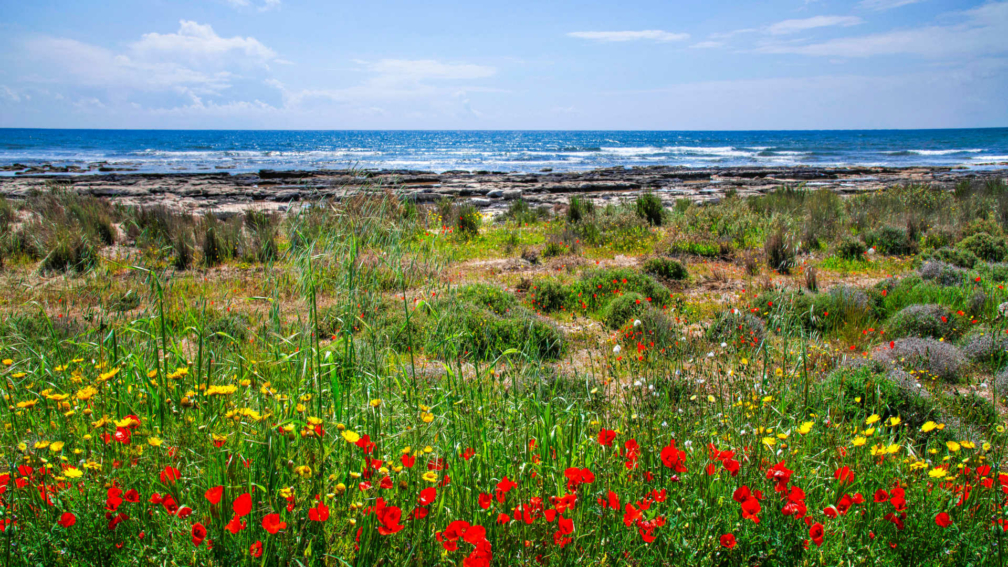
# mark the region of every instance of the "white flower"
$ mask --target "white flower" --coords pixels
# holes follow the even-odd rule
[[[634,382],[634,386],[641,386],[641,382],[638,380]]]
[[[727,346],[728,345],[724,342],[723,341],[720,345],[721,348],[726,348]]]
[[[641,321],[639,319],[635,319],[633,323],[633,326],[636,327],[640,325],[641,325]]]
[[[711,358],[715,356],[715,353],[712,351],[707,354],[708,359],[709,358]]]
[[[613,349],[613,353],[615,354],[619,354],[621,351],[621,349],[620,345],[615,345]]]

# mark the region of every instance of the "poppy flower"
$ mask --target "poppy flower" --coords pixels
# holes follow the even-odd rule
[[[934,520],[936,525],[943,528],[947,528],[951,524],[951,520],[949,514],[942,512],[937,514]]]
[[[875,503],[883,503],[889,500],[889,496],[888,492],[883,489],[878,489],[874,494],[873,498]]]
[[[263,546],[262,541],[258,540],[250,546],[249,550],[250,556],[257,558],[261,557],[263,550]]]
[[[492,498],[489,494],[485,493],[481,493],[478,498],[478,503],[480,507],[485,510],[489,508],[492,502]]]
[[[279,514],[273,513],[271,514],[267,514],[262,520],[262,525],[265,530],[273,536],[281,530],[287,527],[287,523],[280,520]]]
[[[207,534],[206,528],[200,523],[197,523],[192,526],[191,532],[193,545],[199,547],[206,538]]]
[[[401,509],[394,506],[387,506],[383,499],[379,498],[375,507],[375,513],[380,525],[379,524],[378,530],[381,535],[390,535],[401,531],[404,527],[400,522],[402,515]]]
[[[160,474],[160,481],[164,484],[174,484],[180,477],[180,473],[179,469],[170,466],[166,466]]]
[[[403,454],[401,457],[401,461],[402,465],[406,468],[412,468],[415,463],[415,457],[411,456],[408,454]]]
[[[436,488],[432,487],[428,487],[421,491],[418,497],[418,502],[423,506],[429,505],[435,501],[436,495]]]
[[[722,547],[726,549],[732,549],[738,544],[735,537],[732,533],[728,533],[721,536],[719,540]]]
[[[809,536],[812,540],[817,546],[817,547],[821,547],[822,543],[823,543],[824,531],[823,525],[817,522],[813,524],[810,528],[809,532]]]
[[[330,512],[328,507],[321,501],[314,507],[309,509],[309,518],[311,521],[324,522],[329,518]]]
[[[470,448],[466,448],[462,454],[463,459],[467,461],[471,459],[475,454],[475,450],[473,448],[469,447]]]
[[[237,498],[233,503],[233,512],[239,517],[243,517],[247,515],[251,512],[251,507],[252,505],[250,493],[244,493]]]
[[[127,491],[127,492],[123,494],[123,499],[127,502],[133,503],[137,503],[140,501],[140,497],[139,493],[134,489],[132,489]]]
[[[76,523],[76,517],[73,513],[69,512],[64,512],[61,516],[58,524],[64,528],[68,528],[72,526]]]
[[[184,506],[178,509],[177,515],[181,520],[187,517],[192,514],[193,510],[188,506]]]
[[[598,436],[598,443],[603,446],[611,446],[616,434],[614,430],[601,429]]]
[[[236,515],[226,524],[225,529],[234,535],[246,528],[246,522],[241,521],[240,517]]]
[[[223,486],[218,486],[208,489],[205,493],[205,498],[213,505],[217,505],[220,501],[222,497],[223,493]]]

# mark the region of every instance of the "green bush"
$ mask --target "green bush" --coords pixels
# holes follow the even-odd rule
[[[672,259],[661,257],[656,257],[646,261],[643,266],[643,272],[670,280],[682,281],[688,278],[688,272],[685,266],[681,263]]]
[[[908,337],[893,341],[893,346],[885,345],[876,348],[871,355],[873,361],[891,369],[896,368],[916,374],[919,381],[923,382],[927,379],[937,379],[951,383],[959,382],[962,370],[966,367],[966,361],[962,352],[955,346],[950,343],[929,338]]]
[[[768,237],[764,244],[764,251],[767,259],[767,263],[770,268],[784,274],[788,274],[795,261],[795,251],[789,239],[781,232],[776,232]]]
[[[569,199],[569,204],[566,215],[567,220],[571,223],[579,223],[588,217],[595,215],[595,203],[588,198],[573,196]]]
[[[519,224],[533,224],[540,221],[548,220],[551,216],[550,209],[545,206],[541,206],[534,208],[530,207],[527,201],[520,198],[510,202],[507,211],[501,215],[502,219],[513,221]]]
[[[980,260],[974,253],[963,248],[943,247],[934,251],[929,257],[961,268],[970,269],[974,268]]]
[[[610,302],[604,316],[604,320],[607,326],[612,329],[618,329],[627,322],[641,317],[645,311],[649,309],[649,303],[645,297],[638,293],[631,292],[619,296]]]
[[[467,203],[459,207],[458,214],[458,219],[456,229],[463,235],[467,237],[473,237],[478,236],[482,218],[481,214],[474,205]]]
[[[505,315],[518,304],[513,295],[495,286],[481,283],[464,285],[457,289],[456,293],[459,300],[470,303],[488,309],[497,315]]]
[[[545,313],[550,313],[559,311],[565,307],[570,295],[563,285],[554,280],[540,280],[534,287],[531,293],[532,303],[539,310]]]
[[[836,256],[848,260],[862,260],[867,248],[865,244],[860,240],[849,236],[842,239],[837,245],[835,251]]]
[[[916,252],[916,243],[908,237],[906,229],[890,226],[884,226],[876,230],[868,232],[865,236],[865,240],[868,246],[873,247],[877,253],[890,256],[899,255],[909,255]]]
[[[612,269],[598,269],[584,272],[578,281],[572,285],[568,297],[576,297],[592,310],[601,310],[612,300],[620,294],[636,293],[653,302],[657,305],[667,303],[670,293],[669,289],[650,276],[629,268],[616,268]]]
[[[996,237],[984,232],[973,235],[963,240],[957,245],[960,249],[971,253],[980,259],[990,262],[999,262],[1004,261],[1008,250],[1004,238]]]
[[[921,436],[920,427],[929,420],[940,420],[940,413],[933,399],[927,390],[917,386],[903,371],[882,372],[868,364],[858,367],[843,367],[833,372],[815,387],[815,394],[818,399],[816,406],[829,411],[834,422],[863,424],[869,415],[880,415],[882,423],[890,417],[899,417],[906,426],[906,431],[912,435]]]
[[[893,337],[926,337],[952,339],[956,338],[960,333],[956,326],[956,317],[949,308],[941,305],[922,305],[918,304],[906,307],[891,317],[887,326],[887,334]]]
[[[55,236],[49,252],[42,260],[40,268],[43,272],[66,272],[70,271],[81,273],[91,270],[98,264],[98,254],[93,244],[86,238],[78,234],[71,234],[63,233]]]
[[[661,226],[663,218],[664,210],[660,197],[650,192],[644,192],[637,197],[635,204],[635,211],[638,217],[647,220],[650,225],[655,226]]]

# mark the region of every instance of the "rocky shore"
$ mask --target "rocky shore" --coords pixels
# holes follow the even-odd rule
[[[467,199],[480,208],[496,210],[507,206],[507,202],[521,197],[533,205],[564,205],[573,194],[586,196],[600,203],[618,201],[649,189],[669,205],[681,197],[699,201],[717,200],[733,189],[741,195],[763,194],[783,185],[825,188],[846,194],[875,190],[897,184],[922,183],[951,188],[960,180],[1008,177],[1008,168],[989,170],[971,170],[942,167],[889,168],[883,167],[770,167],[691,168],[658,166],[641,168],[612,168],[583,172],[557,172],[523,173],[446,171],[442,173],[402,170],[368,171],[340,170],[296,171],[262,170],[256,173],[102,173],[83,175],[55,175],[48,173],[0,177],[0,194],[10,199],[24,198],[31,192],[55,186],[108,199],[124,205],[149,206],[159,204],[178,210],[232,212],[254,207],[284,210],[295,203],[323,198],[341,199],[367,188],[391,189],[419,202],[434,202],[443,198]]]

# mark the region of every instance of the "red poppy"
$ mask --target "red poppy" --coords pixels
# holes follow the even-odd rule
[[[140,500],[140,496],[138,492],[134,489],[130,489],[123,495],[123,499],[128,502],[133,503],[138,503]]]
[[[721,536],[719,541],[721,546],[726,549],[732,549],[738,544],[735,537],[732,533],[728,533]]]
[[[817,546],[817,547],[821,547],[822,543],[823,543],[824,531],[822,524],[818,523],[814,523],[810,528],[809,532],[809,536]]]
[[[223,493],[223,486],[218,486],[208,489],[205,493],[205,498],[213,505],[217,505],[220,501],[222,497]]]
[[[375,508],[375,513],[380,524],[378,530],[381,535],[390,535],[402,530],[404,527],[400,522],[402,513],[400,508],[393,506],[387,506],[382,498],[378,498]]]
[[[252,504],[250,493],[244,493],[237,498],[233,503],[233,512],[239,517],[244,517],[250,513]]]
[[[244,530],[247,525],[245,522],[241,521],[240,517],[236,515],[226,524],[225,529],[231,533],[236,534],[240,531]]]
[[[261,557],[263,550],[263,545],[261,541],[258,540],[250,546],[249,550],[250,556],[257,558]]]
[[[475,450],[474,449],[470,447],[471,448],[466,448],[462,454],[463,459],[467,461],[471,459],[475,454]]]
[[[949,514],[942,512],[937,514],[934,521],[936,525],[943,528],[947,528],[951,524],[951,520]]]
[[[874,503],[881,503],[885,502],[889,500],[889,496],[888,492],[883,489],[878,489],[874,494]]]
[[[489,508],[492,502],[492,498],[489,494],[481,493],[478,498],[478,503],[481,508],[485,510]]]
[[[330,512],[328,507],[321,501],[314,507],[309,509],[309,518],[311,521],[324,522],[329,518]]]
[[[59,522],[57,523],[64,528],[68,528],[72,526],[76,523],[76,517],[72,512],[66,512],[61,515]]]
[[[200,523],[195,523],[192,527],[191,533],[194,546],[199,547],[206,538],[207,534],[206,528]]]
[[[178,509],[177,515],[181,520],[187,517],[192,514],[193,510],[188,506],[184,506]]]
[[[273,513],[265,515],[262,521],[262,525],[265,530],[273,536],[281,530],[287,527],[287,523],[280,520],[279,514]]]
[[[164,484],[174,484],[176,480],[180,478],[180,473],[179,469],[170,466],[166,466],[160,474],[160,481]]]
[[[611,446],[616,434],[614,430],[601,429],[598,436],[598,444],[605,446]]]
[[[411,456],[407,454],[402,454],[401,459],[402,465],[407,468],[413,468],[415,461],[415,457]]]
[[[435,501],[436,495],[436,488],[430,487],[422,490],[418,497],[418,502],[423,506],[429,505]]]

